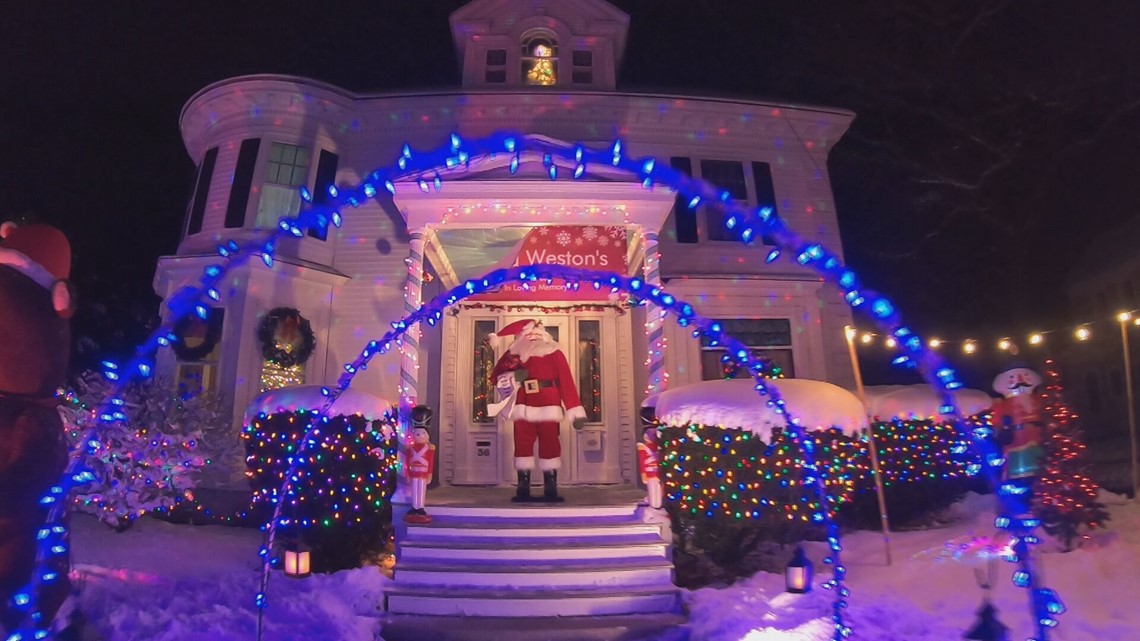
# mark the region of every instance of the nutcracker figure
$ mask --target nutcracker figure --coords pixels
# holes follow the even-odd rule
[[[647,503],[651,508],[658,509],[662,508],[662,487],[659,475],[660,460],[658,453],[658,431],[656,425],[644,427],[641,443],[637,443],[638,463],[641,481],[646,485],[647,493]]]
[[[412,409],[412,433],[413,441],[405,450],[405,477],[408,483],[412,507],[404,517],[404,521],[410,523],[430,523],[432,519],[424,509],[427,486],[431,481],[434,471],[436,447],[430,443],[430,436],[427,428],[432,417],[432,411],[427,406],[419,405]]]

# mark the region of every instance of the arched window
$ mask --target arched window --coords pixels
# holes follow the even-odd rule
[[[531,33],[524,37],[522,44],[521,62],[523,83],[527,85],[542,86],[552,86],[557,84],[558,62],[558,50],[556,38],[550,33],[543,31]]]

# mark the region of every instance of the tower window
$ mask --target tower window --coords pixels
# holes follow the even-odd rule
[[[525,85],[540,86],[554,86],[557,82],[558,53],[556,39],[544,34],[529,37],[524,40],[522,47],[522,60],[521,65],[523,78]]]
[[[299,211],[301,203],[298,188],[306,184],[309,170],[310,148],[273,141],[266,165],[266,173],[255,223],[257,228],[268,229],[276,226],[280,217],[295,216]]]
[[[496,49],[486,51],[485,78],[485,83],[506,83],[506,76],[507,51],[503,49]]]

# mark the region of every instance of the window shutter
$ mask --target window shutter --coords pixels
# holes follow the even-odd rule
[[[752,162],[751,165],[754,179],[757,207],[770,207],[774,215],[778,213],[777,203],[771,171],[769,163],[763,162]],[[766,245],[773,245],[776,243],[766,234],[761,234],[761,240]]]
[[[325,150],[321,150],[316,172],[313,199],[315,205],[324,205],[329,199],[329,187],[334,184],[339,158],[337,154]],[[307,231],[309,236],[323,241],[327,239],[328,233],[328,224],[323,227],[311,228]]]
[[[698,231],[696,213],[694,209],[688,206],[689,200],[678,194],[676,198],[673,211],[674,217],[676,240],[679,243],[693,244],[698,242]],[[675,170],[688,176],[692,176],[692,163],[690,158],[684,157],[671,157],[670,166]]]
[[[197,234],[202,231],[205,209],[207,204],[209,191],[218,154],[218,147],[213,147],[206,152],[199,167],[197,179],[191,206],[189,221],[187,229],[187,235]]]
[[[254,138],[243,140],[241,145],[233,176],[232,185],[225,216],[225,228],[239,228],[244,226],[253,175],[261,139]]]

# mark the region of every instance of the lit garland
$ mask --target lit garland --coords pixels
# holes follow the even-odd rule
[[[303,364],[295,364],[287,367],[282,366],[271,360],[265,360],[262,364],[260,379],[260,391],[264,392],[291,386],[303,385],[305,381],[305,369]]]
[[[1103,526],[1109,516],[1104,506],[1097,499],[1099,487],[1088,475],[1084,452],[1086,447],[1082,441],[1078,417],[1065,403],[1059,374],[1052,360],[1046,360],[1047,389],[1043,395],[1046,413],[1050,418],[1049,433],[1042,475],[1038,478],[1034,490],[1034,512],[1040,515],[1045,530],[1061,539],[1067,549],[1071,549],[1073,540],[1079,537],[1081,528],[1095,529]]]
[[[448,313],[454,316],[459,314],[460,310],[469,310],[473,309],[498,312],[526,312],[531,313],[554,314],[589,312],[602,312],[613,310],[619,315],[623,315],[629,307],[628,303],[614,304],[605,304],[589,303],[557,306],[543,305],[538,303],[530,304],[508,304],[504,305],[481,303],[465,303],[452,307]]]
[[[468,167],[473,159],[505,154],[511,155],[510,172],[517,172],[522,152],[540,152],[551,180],[558,178],[554,157],[575,163],[574,178],[585,176],[587,163],[605,164],[639,177],[647,190],[662,184],[688,199],[689,207],[710,204],[725,214],[725,225],[745,244],[761,233],[778,244],[764,260],[773,263],[786,250],[798,264],[816,270],[825,280],[838,284],[851,308],[868,309],[879,330],[895,337],[903,353],[893,360],[896,365],[916,368],[943,397],[942,413],[952,422],[960,421],[950,392],[962,386],[955,371],[927,348],[921,338],[905,326],[890,300],[862,287],[856,274],[844,266],[839,257],[819,244],[796,235],[769,207],[745,208],[736,203],[729,193],[703,180],[691,178],[654,159],[627,157],[620,140],[605,150],[587,149],[582,145],[564,146],[511,131],[466,144],[453,133],[447,146],[416,157],[405,144],[394,168],[381,168],[369,173],[361,184],[344,190],[330,185],[327,203],[307,206],[295,217],[282,217],[276,229],[260,240],[241,245],[231,240],[217,248],[224,262],[206,266],[199,286],[182,288],[165,303],[170,311],[166,322],[152,333],[126,365],[105,362],[105,376],[119,383],[98,413],[100,420],[111,423],[124,420],[120,390],[128,380],[153,374],[153,352],[170,344],[171,324],[192,313],[207,317],[202,298],[220,299],[218,288],[228,273],[256,255],[271,267],[278,240],[287,234],[302,238],[307,229],[326,229],[329,224],[341,225],[341,208],[359,206],[384,189],[394,194],[396,181],[413,179],[422,191],[443,188],[439,170]],[[60,481],[41,501],[51,507],[41,536],[31,583],[16,594],[17,606],[25,612],[24,620],[9,641],[46,637],[48,625],[38,608],[40,584],[58,579],[46,568],[67,550],[63,497],[74,484],[84,482],[77,451]],[[1031,532],[1040,522],[1013,516],[1014,502],[1000,480],[1002,460],[991,439],[993,430],[978,427],[970,431],[974,444],[982,450],[986,477],[999,493],[1003,514],[995,524],[1016,534]],[[603,279],[616,283],[622,276],[532,267],[489,274],[487,278],[466,282],[444,301],[453,305],[463,297],[501,283],[506,277],[530,279],[549,273],[552,278],[586,273],[600,289]],[[838,528],[824,511],[818,517],[827,524],[830,553],[826,560],[835,565],[835,575],[822,586],[837,591],[832,614],[835,640],[849,637],[853,630],[842,622],[849,592],[842,584],[847,570],[839,563]],[[438,320],[443,311],[432,309],[432,319],[420,310],[395,324],[381,344],[370,343],[360,358],[349,365],[317,416],[327,413],[360,366],[377,353],[386,353],[411,322]],[[1047,603],[1037,598],[1037,580],[1027,548],[1018,557],[1019,568],[1013,582],[1031,589],[1031,605],[1037,624],[1038,641],[1046,641],[1049,629],[1056,624]],[[672,297],[651,286],[649,297],[635,290],[646,285],[637,278],[616,287],[673,307]],[[259,610],[259,637],[268,575],[268,551],[263,548],[263,585],[255,600]],[[815,469],[810,445],[805,451],[805,471],[822,495],[826,491]],[[770,401],[778,413],[785,413],[784,402],[774,393]],[[683,327],[693,323],[691,306],[687,315],[677,317]],[[97,435],[93,429],[82,441],[97,447]],[[792,437],[802,436],[800,428],[789,420]],[[302,186],[302,199],[311,204],[313,195]],[[271,521],[268,531],[271,544],[276,523]],[[768,390],[758,379],[759,392]]]

